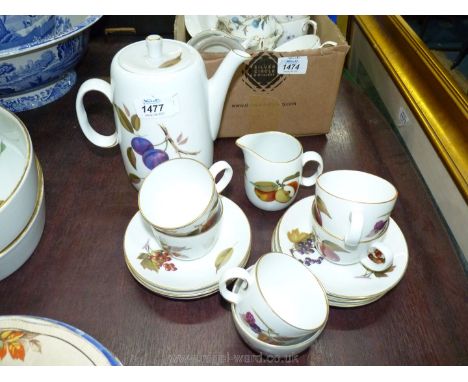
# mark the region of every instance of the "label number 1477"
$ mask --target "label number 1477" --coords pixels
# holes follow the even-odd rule
[[[161,113],[163,109],[164,104],[153,104],[151,105],[143,105],[142,107],[143,113]]]

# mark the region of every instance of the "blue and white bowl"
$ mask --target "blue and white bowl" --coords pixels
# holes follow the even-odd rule
[[[52,34],[40,39],[34,39],[27,43],[10,47],[0,50],[0,105],[15,113],[39,107],[56,100],[68,92],[76,81],[76,74],[73,69],[83,56],[89,40],[89,27],[99,20],[100,16],[76,16],[54,16],[54,30]],[[0,48],[4,48],[1,43]]]
[[[49,15],[38,15],[34,16],[26,15],[0,15],[0,50],[2,50],[36,42],[54,35],[55,31],[55,16]]]

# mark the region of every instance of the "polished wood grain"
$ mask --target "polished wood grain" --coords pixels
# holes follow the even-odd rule
[[[229,307],[218,294],[194,301],[177,301],[158,296],[138,284],[127,270],[123,255],[123,236],[128,223],[137,210],[137,193],[127,180],[119,149],[99,149],[88,142],[79,128],[75,113],[75,99],[78,85],[56,103],[18,115],[28,127],[45,176],[46,224],[42,240],[30,260],[18,271],[0,283],[0,314],[26,314],[54,318],[78,327],[101,341],[126,365],[273,364],[277,362],[256,356],[242,341],[234,328]],[[388,179],[396,186],[400,194],[393,216],[405,235],[410,255],[407,273],[397,287],[375,303],[355,309],[331,309],[326,329],[310,349],[295,359],[278,364],[339,365],[468,365],[467,277],[448,231],[416,167],[396,134],[364,93],[343,78],[330,133],[325,136],[300,138],[305,150],[315,150],[323,156],[326,170],[341,169],[356,169],[373,173]],[[248,265],[253,264],[260,255],[269,251],[272,232],[282,212],[264,212],[252,206],[246,198],[243,188],[243,158],[233,139],[221,139],[215,143],[215,160],[226,159],[235,169],[235,177],[224,193],[244,210],[253,229],[252,251]],[[108,78],[111,59],[119,49],[131,41],[127,37],[100,37],[91,41],[89,50],[77,70],[80,83],[91,77]],[[90,121],[100,132],[111,133],[114,127],[111,107],[102,94],[89,93],[85,99]],[[311,195],[315,189],[300,188],[298,199]]]

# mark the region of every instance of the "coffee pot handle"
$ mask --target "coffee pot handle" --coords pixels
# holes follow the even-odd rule
[[[380,242],[372,243],[368,251],[368,256],[361,259],[361,263],[368,269],[375,272],[382,272],[389,268],[393,264],[393,260],[394,256],[390,248]],[[377,254],[375,250],[378,250]]]
[[[76,112],[80,126],[87,139],[97,146],[102,147],[112,147],[118,144],[118,136],[117,131],[108,136],[103,135],[95,131],[93,127],[89,123],[86,111],[84,106],[83,99],[86,93],[90,91],[97,91],[104,94],[112,104],[113,100],[112,91],[110,84],[104,80],[98,79],[89,79],[82,84],[78,92],[76,100]]]
[[[239,279],[243,280],[246,284],[243,289],[247,289],[253,282],[253,279],[249,272],[243,268],[240,268],[230,268],[224,271],[220,278],[219,283],[219,290],[222,296],[228,301],[234,304],[238,304],[241,300],[241,296],[237,293],[228,290],[226,284],[229,280]]]
[[[317,162],[318,166],[316,172],[312,175],[308,177],[302,177],[301,182],[302,186],[311,186],[315,184],[318,177],[322,174],[323,168],[323,161],[321,156],[317,153],[313,151],[309,151],[302,154],[302,167],[304,167],[307,162],[312,161]]]

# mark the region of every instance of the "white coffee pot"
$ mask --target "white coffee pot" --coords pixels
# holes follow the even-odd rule
[[[89,79],[82,84],[77,94],[76,109],[79,123],[86,137],[94,144],[101,147],[112,147],[119,144],[128,176],[133,185],[139,190],[144,178],[159,164],[171,158],[186,157],[198,160],[209,167],[213,160],[213,142],[217,136],[226,94],[233,75],[240,64],[251,57],[248,53],[238,50],[230,51],[212,78],[208,80],[205,66],[201,56],[194,48],[182,42],[162,38],[156,35],[150,35],[143,41],[134,43],[123,48],[114,56],[111,66],[111,84],[101,79]],[[90,91],[98,91],[103,93],[114,106],[114,112],[116,131],[108,137],[96,132],[90,124],[83,103],[83,96]]]

